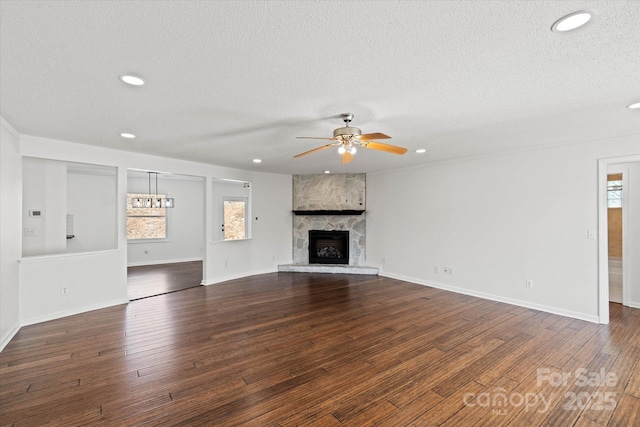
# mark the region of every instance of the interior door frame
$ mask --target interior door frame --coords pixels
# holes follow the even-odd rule
[[[620,165],[640,161],[640,154],[598,160],[598,317],[601,324],[609,324],[609,277],[608,254],[608,234],[607,177],[610,166]],[[625,256],[625,231],[629,226],[625,227],[625,210],[628,211],[625,207],[624,189],[625,187],[625,175],[623,174],[623,261]],[[623,262],[623,303],[628,303],[627,287],[624,282],[625,278],[628,274],[625,270],[625,263]]]

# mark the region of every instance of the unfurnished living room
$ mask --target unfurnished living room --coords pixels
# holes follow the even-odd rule
[[[639,1],[398,1],[176,1],[0,0],[0,426],[170,426],[640,426],[640,15]]]

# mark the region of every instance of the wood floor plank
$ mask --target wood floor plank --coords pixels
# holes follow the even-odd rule
[[[0,426],[81,425],[234,425],[278,427],[291,426],[375,425],[379,426],[436,425],[571,425],[598,426],[637,423],[640,382],[640,310],[612,304],[610,325],[600,325],[383,277],[302,273],[270,273],[175,292],[22,328],[0,354]],[[503,414],[495,406],[465,405],[465,395],[508,393],[554,395],[553,407],[543,414],[513,407]],[[588,371],[609,370],[621,377],[615,387],[575,385],[575,380],[559,387],[538,381],[538,368],[558,374],[583,366]],[[585,392],[592,396],[605,391],[616,392],[617,407],[609,411],[564,412],[561,392]]]
[[[478,421],[491,412],[500,413],[509,410],[507,406],[496,405],[496,397],[500,394],[509,395],[513,389],[520,384],[506,377],[501,377],[495,383],[487,387],[477,394],[467,394],[463,398],[464,407],[457,412],[445,421],[441,426],[446,427],[471,426],[478,422]]]
[[[599,386],[599,382],[593,381],[586,381],[591,375],[609,371],[614,361],[614,357],[606,353],[600,353],[597,357],[593,359],[584,372],[568,371],[564,371],[563,374],[571,374],[571,379],[572,384],[565,393],[563,399],[548,412],[542,424],[544,426],[552,427],[560,425],[573,425],[580,416],[584,410],[582,396],[590,396],[590,400],[586,404],[593,404],[598,400],[597,396],[594,400],[594,394]],[[554,389],[550,391],[557,394],[562,389]]]
[[[619,403],[627,384],[632,376],[635,369],[640,360],[640,348],[633,346],[627,346],[618,356],[609,371],[615,375],[615,381],[601,383],[595,392],[602,396],[606,396],[609,392],[615,402]],[[611,407],[610,405],[602,404],[604,405],[590,407],[583,412],[582,416],[590,419],[600,424],[605,425],[608,423],[616,411],[617,407]]]
[[[631,395],[623,394],[618,403],[616,412],[615,410],[608,425],[612,427],[619,427],[636,426],[640,425],[640,398]]]

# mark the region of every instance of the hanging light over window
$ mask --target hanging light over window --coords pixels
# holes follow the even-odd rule
[[[135,198],[131,199],[131,207],[134,208],[175,208],[175,202],[173,198],[162,197],[158,195],[158,172],[147,172],[149,185],[148,190],[148,194],[144,197]],[[155,175],[155,193],[151,193],[151,174]]]

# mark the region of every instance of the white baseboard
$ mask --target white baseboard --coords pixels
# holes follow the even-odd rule
[[[435,288],[449,291],[480,298],[514,305],[559,315],[595,323],[599,323],[600,319],[597,315],[590,315],[550,306],[542,305],[520,300],[482,292],[474,291],[466,288],[462,288],[435,282],[430,282],[410,277],[388,273],[383,273],[381,270],[380,275],[386,277],[392,278]]]
[[[176,259],[162,260],[146,261],[127,263],[127,267],[134,267],[141,266],[156,265],[167,264],[187,262],[199,261],[203,261],[203,257],[198,257],[194,258]]]
[[[17,324],[13,326],[11,330],[0,340],[0,353],[18,332],[20,329],[20,325],[18,322]]]
[[[25,326],[66,317],[91,311],[129,303],[129,299],[119,299],[102,303],[94,304],[77,308],[70,310],[61,311],[45,315],[28,318],[21,321],[21,326]]]
[[[629,302],[628,305],[628,307],[640,309],[640,303],[633,302]]]

